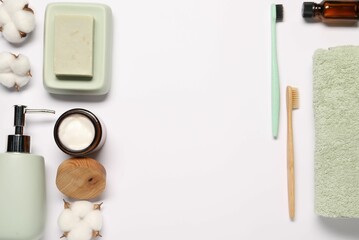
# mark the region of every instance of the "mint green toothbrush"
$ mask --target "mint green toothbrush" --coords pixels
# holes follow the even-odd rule
[[[272,134],[274,138],[277,138],[278,134],[279,123],[280,101],[280,97],[279,76],[278,67],[277,54],[276,31],[276,22],[283,20],[283,5],[279,4],[272,4],[271,7],[271,54],[272,57],[271,62],[271,81],[272,87],[271,85],[272,93]]]

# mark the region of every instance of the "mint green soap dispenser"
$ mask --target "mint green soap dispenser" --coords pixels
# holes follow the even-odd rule
[[[8,137],[7,153],[0,153],[0,240],[38,240],[41,238],[45,222],[46,208],[45,169],[44,158],[39,155],[30,154],[30,136],[23,135],[23,128],[25,124],[25,114],[31,112],[46,112],[55,113],[50,110],[27,109],[24,105],[15,105],[15,111],[14,123],[15,129],[15,134]]]

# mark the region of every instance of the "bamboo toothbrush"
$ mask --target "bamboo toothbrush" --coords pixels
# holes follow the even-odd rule
[[[299,100],[298,89],[287,85],[286,93],[287,115],[287,169],[288,191],[288,197],[289,215],[291,220],[293,221],[295,216],[295,183],[294,162],[294,151],[293,138],[292,115],[292,111],[299,108]]]
[[[283,5],[279,4],[272,4],[271,7],[271,57],[272,55],[271,64],[271,81],[272,87],[271,85],[272,93],[272,134],[274,138],[277,138],[278,134],[279,123],[280,101],[280,97],[279,76],[277,56],[276,30],[276,23],[283,20]]]

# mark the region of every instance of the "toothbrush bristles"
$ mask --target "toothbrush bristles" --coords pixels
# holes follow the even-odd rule
[[[299,107],[299,93],[297,88],[292,88],[292,108],[294,109],[298,109]]]
[[[276,21],[282,21],[283,19],[283,5],[281,4],[276,4]]]

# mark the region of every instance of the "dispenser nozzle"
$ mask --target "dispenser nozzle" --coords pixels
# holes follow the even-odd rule
[[[29,153],[30,151],[30,136],[23,135],[23,130],[25,123],[25,114],[28,113],[50,113],[54,114],[55,112],[56,111],[45,109],[27,109],[27,106],[21,105],[15,105],[14,108],[14,119],[15,135],[10,135],[8,136],[8,140],[7,151],[10,152],[22,152]]]

